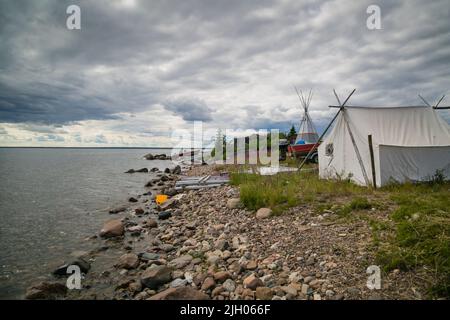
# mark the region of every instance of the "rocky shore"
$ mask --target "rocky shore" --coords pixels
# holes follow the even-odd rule
[[[134,299],[138,300],[183,299],[211,299],[222,300],[233,299],[298,300],[386,299],[420,299],[423,288],[417,287],[411,288],[411,275],[397,270],[384,276],[381,290],[369,290],[366,285],[368,276],[365,269],[375,261],[371,251],[370,230],[369,224],[360,221],[343,225],[330,223],[326,218],[335,213],[331,210],[319,215],[313,213],[307,206],[292,208],[280,215],[273,215],[270,209],[264,207],[256,212],[245,210],[239,201],[239,188],[231,186],[188,191],[178,194],[173,187],[180,174],[191,175],[215,174],[217,168],[213,166],[197,166],[182,174],[180,168],[158,173],[157,178],[148,182],[143,193],[130,199],[127,206],[111,209],[111,219],[99,228],[99,233],[85,240],[91,242],[94,249],[88,252],[74,252],[65,264],[55,268],[53,278],[30,287],[25,296],[29,299]],[[82,290],[69,290],[65,287],[67,266],[77,264],[83,273]],[[154,198],[157,193],[169,194],[171,198],[161,205],[155,205]]]

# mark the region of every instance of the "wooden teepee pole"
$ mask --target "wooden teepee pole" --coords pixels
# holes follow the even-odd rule
[[[300,171],[306,162],[309,157],[315,150],[324,136],[336,119],[339,114],[343,109],[345,105],[356,90],[355,88],[349,95],[342,105],[339,99],[335,91],[336,90],[333,90],[336,97],[340,106],[339,110],[330,122],[311,150],[309,152],[298,168],[298,171]]]

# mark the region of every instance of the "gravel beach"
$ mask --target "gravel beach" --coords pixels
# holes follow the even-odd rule
[[[158,173],[157,178],[148,183],[141,194],[129,199],[128,205],[111,209],[111,220],[99,227],[99,233],[85,240],[92,243],[92,251],[75,252],[66,258],[65,265],[55,267],[53,276],[29,288],[26,293],[27,299],[133,299],[137,300],[182,299],[250,300],[257,299],[270,300],[421,299],[424,289],[415,278],[421,275],[395,270],[383,276],[381,290],[370,290],[367,286],[367,267],[373,264],[374,259],[369,224],[359,221],[344,224],[330,223],[328,217],[334,214],[331,210],[317,216],[308,206],[294,207],[279,215],[272,215],[270,209],[261,209],[255,212],[245,210],[239,202],[239,188],[227,185],[215,188],[188,191],[177,194],[173,188],[176,180],[182,175],[218,174],[216,166],[196,166],[180,173],[180,168]],[[84,274],[81,290],[68,290],[65,285],[67,277],[65,272],[69,264],[78,264]],[[155,205],[154,196],[159,193],[171,194],[171,198],[161,206]]]

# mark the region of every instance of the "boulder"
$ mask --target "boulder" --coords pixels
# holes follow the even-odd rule
[[[172,170],[172,174],[176,174],[177,175],[181,174],[181,169],[180,165],[175,166]]]
[[[272,210],[268,208],[260,208],[256,213],[256,218],[261,219],[267,218],[271,216],[272,212]]]
[[[159,154],[154,156],[154,160],[166,160],[171,159],[165,155],[167,154]]]
[[[144,158],[147,160],[154,160],[154,156],[150,153],[145,155],[144,154]]]
[[[142,173],[148,173],[148,169],[146,168],[142,168],[140,169],[135,171],[135,172]]]
[[[130,197],[128,200],[129,202],[133,202],[134,203],[139,201],[135,198],[134,197]]]
[[[135,214],[138,215],[142,215],[146,212],[141,208],[136,208],[135,210]]]
[[[165,168],[164,173],[168,173],[166,174],[171,173],[170,169],[169,168]]]
[[[141,283],[146,287],[152,289],[156,289],[160,286],[170,281],[172,277],[171,276],[172,269],[166,266],[151,266],[144,271],[141,275]]]
[[[67,292],[67,287],[61,283],[51,282],[44,282],[34,285],[28,288],[25,295],[25,298],[30,300],[35,299],[55,299],[64,297]]]
[[[159,170],[159,168],[155,167],[154,167],[149,171],[152,172],[158,172]]]
[[[145,187],[149,188],[147,187],[152,187],[154,185],[153,181],[150,181],[146,183],[145,186]]]
[[[125,254],[120,257],[118,262],[116,266],[119,268],[128,269],[135,269],[139,264],[139,259],[137,255],[133,253],[129,253]]]
[[[137,172],[133,169],[130,169],[124,173],[128,173],[131,174]]]
[[[124,234],[124,226],[121,220],[111,220],[107,222],[106,222],[103,227],[100,231],[100,236],[106,238],[121,236]]]
[[[185,287],[171,288],[167,289],[151,297],[150,300],[209,300],[209,296],[204,293],[193,288],[188,286],[183,286]]]
[[[245,278],[243,282],[244,287],[249,289],[254,290],[258,287],[264,286],[264,285],[261,279],[260,279],[253,274],[251,274],[251,275]]]

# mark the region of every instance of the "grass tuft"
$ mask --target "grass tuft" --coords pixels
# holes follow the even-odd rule
[[[320,180],[314,173],[282,173],[272,176],[264,176],[234,172],[231,176],[231,183],[240,187],[241,202],[250,210],[256,210],[262,207],[270,207],[276,215],[288,208],[300,205],[307,205],[318,213],[328,210],[336,212],[339,223],[350,223],[356,219],[365,219],[371,227],[377,262],[387,271],[394,269],[413,270],[420,267],[431,271],[435,278],[430,288],[430,295],[436,297],[450,297],[450,183],[436,177],[433,181],[421,184],[395,184],[376,190],[360,187],[346,180]],[[372,208],[376,209],[380,214],[373,214]]]

